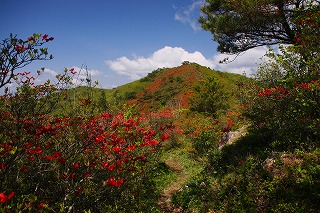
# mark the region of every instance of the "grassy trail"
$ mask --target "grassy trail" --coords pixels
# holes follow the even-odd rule
[[[186,151],[186,147],[188,143],[184,144],[179,144],[182,146],[172,148],[165,153],[163,157],[163,160],[165,163],[174,173],[175,178],[163,189],[162,194],[160,198],[157,202],[160,209],[164,212],[182,212],[182,208],[180,207],[173,206],[171,202],[171,196],[176,193],[185,186],[186,182],[191,178],[197,175],[201,171],[202,167],[200,164],[190,157],[190,152]]]
[[[179,191],[179,190],[183,185],[184,182],[187,181],[190,176],[190,174],[186,173],[183,171],[183,167],[180,162],[178,158],[170,158],[165,161],[165,163],[173,170],[177,177],[175,181],[170,184],[167,188],[165,188],[160,198],[157,203],[160,209],[161,209],[165,212],[182,212],[182,208],[175,208],[171,203],[171,195],[172,195]]]

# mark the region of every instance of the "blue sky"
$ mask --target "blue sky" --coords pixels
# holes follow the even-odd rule
[[[47,68],[45,78],[52,78],[56,73],[61,73],[64,68],[74,68],[78,70],[85,63],[92,75],[93,80],[98,80],[101,88],[109,88],[121,85],[143,77],[159,67],[172,67],[179,66],[183,60],[193,61],[205,66],[224,71],[239,73],[252,73],[256,68],[260,58],[267,49],[262,47],[248,52],[229,65],[222,65],[217,62],[226,56],[216,52],[217,43],[213,42],[211,32],[203,31],[197,22],[201,5],[205,4],[205,0],[119,0],[115,1],[107,0],[57,0],[51,1],[29,0],[2,0],[0,17],[1,21],[0,25],[1,29],[0,36],[1,40],[7,38],[11,32],[21,38],[26,38],[35,33],[48,34],[56,39],[48,45],[49,53],[53,54],[54,59],[50,61],[33,62],[22,71],[34,71],[43,67]]]

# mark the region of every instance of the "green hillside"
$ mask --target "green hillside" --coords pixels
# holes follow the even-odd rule
[[[155,70],[142,79],[123,85],[111,90],[106,90],[106,98],[108,102],[113,103],[120,100],[130,105],[135,104],[138,112],[149,112],[161,109],[167,109],[188,108],[190,107],[189,99],[193,97],[195,92],[194,87],[210,77],[212,77],[218,81],[229,95],[227,102],[231,102],[234,107],[234,101],[235,93],[237,90],[237,83],[248,80],[246,77],[236,74],[217,71],[208,68],[195,63],[184,62],[183,65],[172,68],[163,68]]]

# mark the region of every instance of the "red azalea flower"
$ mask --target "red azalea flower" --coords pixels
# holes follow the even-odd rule
[[[121,151],[122,148],[120,146],[116,146],[111,149],[115,152],[117,152]]]
[[[44,204],[45,203],[41,203],[35,207],[38,209],[39,209],[43,208]]]
[[[110,179],[105,182],[106,183],[112,186],[117,186],[117,187],[122,185],[124,181],[123,179],[115,180],[114,177],[111,177]]]
[[[139,157],[141,159],[145,159],[145,155],[144,154]]]
[[[74,179],[76,175],[74,174],[76,173],[72,173],[71,175],[70,173],[70,178],[73,179]]]
[[[11,192],[8,197],[8,199],[10,199],[16,194],[13,192]]]
[[[109,166],[106,168],[110,171],[114,170],[116,166],[113,164]]]
[[[65,164],[66,160],[62,158],[61,158],[57,160],[59,161],[58,162],[61,164]]]
[[[54,40],[54,38],[52,37],[48,38],[50,39],[46,39],[46,42]]]
[[[234,122],[233,123],[231,119],[228,119],[227,122],[227,126],[231,128],[230,129],[235,125]]]
[[[128,152],[129,151],[131,151],[135,149],[135,145],[131,144],[127,147]]]
[[[101,135],[99,135],[94,139],[98,142],[102,142],[104,139],[105,138]]]
[[[36,155],[37,154],[41,154],[42,152],[41,148],[38,146],[35,150]]]
[[[100,115],[102,116],[100,117],[107,118],[111,117],[111,114],[107,113],[104,113]]]
[[[77,163],[76,163],[72,166],[76,169],[80,168],[79,167],[79,164]]]
[[[22,49],[22,46],[18,45],[15,45],[14,48],[17,52],[18,51]]]
[[[75,192],[76,195],[82,194],[81,193],[83,190],[83,188],[78,188]]]
[[[0,203],[6,203],[8,200],[7,196],[3,193],[0,193]]]
[[[27,156],[27,157],[30,161],[34,161],[36,159],[32,156]]]
[[[0,168],[1,170],[5,170],[6,164],[0,164]]]
[[[51,156],[56,159],[57,158],[61,158],[62,157],[61,153],[57,152],[56,152]]]
[[[7,196],[3,193],[0,193],[0,203],[5,203],[12,198],[15,194],[16,193],[12,192]]]
[[[104,167],[107,167],[109,163],[107,162],[103,163],[100,164]]]
[[[19,168],[26,173],[28,172],[28,169],[24,164]]]
[[[166,133],[162,135],[161,138],[162,141],[166,140],[170,138],[170,135]]]
[[[148,143],[149,145],[154,146],[159,144],[160,143],[156,140],[150,140]]]
[[[44,40],[48,39],[48,35],[46,33],[42,38],[42,40]]]

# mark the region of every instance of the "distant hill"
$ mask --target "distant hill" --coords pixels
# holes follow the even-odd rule
[[[242,75],[217,71],[208,68],[195,63],[185,62],[180,66],[171,68],[160,68],[150,73],[145,77],[141,79],[118,87],[111,90],[106,90],[106,97],[108,102],[110,103],[122,101],[130,105],[135,104],[137,111],[148,112],[166,108],[168,109],[189,108],[190,103],[189,100],[194,94],[194,86],[201,83],[201,81],[206,79],[209,77],[213,77],[222,84],[224,88],[230,95],[230,99],[225,101],[234,102],[234,95],[237,89],[237,83],[242,82],[249,79]]]

